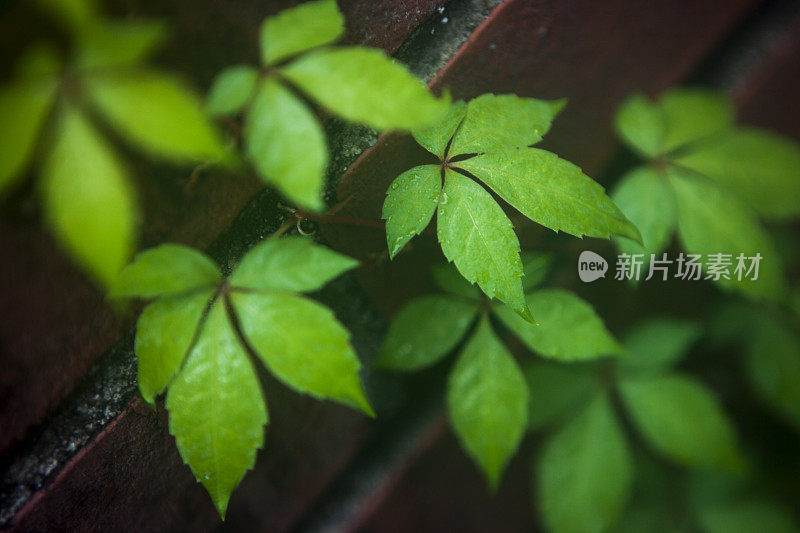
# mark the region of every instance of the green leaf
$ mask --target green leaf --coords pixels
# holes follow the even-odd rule
[[[608,330],[589,304],[572,293],[561,289],[545,289],[530,294],[527,298],[528,305],[535,310],[539,325],[533,325],[525,321],[502,306],[495,306],[494,311],[504,324],[510,329],[531,349],[540,355],[566,361],[593,359],[603,356],[621,354],[622,348]]]
[[[446,149],[456,130],[461,123],[467,111],[467,104],[462,101],[457,101],[452,104],[447,113],[441,121],[433,125],[413,130],[412,133],[415,140],[422,146],[442,160],[444,160]]]
[[[669,185],[665,174],[652,167],[642,165],[625,175],[616,187],[611,197],[622,213],[640,232],[643,244],[627,238],[614,239],[620,252],[630,254],[644,254],[645,261],[649,264],[650,254],[660,254],[670,242],[676,225],[676,211],[674,195]]]
[[[337,253],[323,246],[315,244],[311,239],[301,237],[268,238],[250,250],[245,256],[230,278],[231,285],[237,288],[257,290],[267,290],[301,292],[317,291],[328,282],[358,265],[357,261],[351,258]]]
[[[349,333],[335,318],[330,310],[319,304],[308,299],[288,294],[272,293],[243,293],[235,292],[231,298],[245,337],[270,370],[285,383],[299,392],[306,393],[318,398],[330,398],[374,416],[373,411],[362,389],[359,378],[360,363],[349,342]]]
[[[698,516],[701,530],[706,533],[751,533],[759,531],[774,533],[795,533],[799,530],[791,511],[778,503],[761,498],[744,498],[732,501],[709,503],[698,508]]]
[[[639,232],[606,195],[603,187],[581,172],[580,168],[550,152],[534,148],[511,148],[478,156],[456,163],[457,166],[475,175],[510,204],[529,218],[555,231],[562,231],[580,237],[584,235],[592,237],[608,238],[613,234],[629,237],[635,240],[640,240]]]
[[[264,64],[269,65],[301,52],[336,41],[345,32],[344,19],[339,11],[335,0],[318,0],[304,3],[298,6],[284,10],[274,16],[266,18],[262,24],[260,32],[261,44],[261,58]]]
[[[739,472],[744,466],[744,460],[738,449],[733,427],[713,394],[702,384],[691,378],[676,374],[662,376],[624,379],[620,382],[621,395],[634,424],[650,444],[659,452],[679,463],[693,468],[712,468]]]
[[[103,20],[97,20],[87,25],[80,34],[78,41],[75,60],[76,67],[80,69],[97,69],[109,67],[129,66],[140,63],[165,41],[167,34],[167,25],[162,21],[140,20],[113,21]]]
[[[413,299],[394,316],[376,364],[383,368],[405,371],[414,371],[432,365],[453,350],[465,334],[479,311],[477,303],[447,296],[429,296]]]
[[[206,288],[217,284],[222,280],[218,266],[202,253],[185,246],[174,244],[163,244],[137,254],[132,262],[121,271],[110,292],[111,298],[127,298],[136,297],[146,299],[168,295],[173,295],[201,288]]]
[[[702,173],[732,191],[762,215],[775,219],[782,219],[800,215],[800,149],[797,144],[786,138],[761,130],[743,128],[726,132],[696,146],[690,151],[676,158],[676,163]]]
[[[394,180],[389,189],[383,207],[382,218],[386,220],[386,232],[390,258],[394,258],[410,239],[419,234],[427,227],[438,203],[441,187],[441,168],[434,165],[423,165],[411,169],[403,173]]]
[[[137,323],[134,352],[135,350],[138,366],[138,384],[142,396],[148,403],[153,403],[156,395],[163,391],[180,368],[195,338],[203,313],[213,295],[213,291],[205,291],[190,295],[161,298],[145,307]]]
[[[377,129],[411,129],[434,123],[443,117],[450,105],[449,97],[436,99],[421,82],[410,73],[405,67],[389,58],[381,50],[359,47],[339,47],[314,51],[298,59],[281,69],[283,75],[326,108],[345,119],[366,124]]]
[[[524,435],[527,421],[528,391],[524,377],[513,358],[493,332],[488,321],[484,319],[464,348],[450,375],[447,391],[448,408],[452,425],[463,447],[483,471],[492,490],[496,490],[506,465],[517,449]]]
[[[438,238],[445,256],[449,261],[454,262],[459,271],[470,282],[477,283],[489,297],[496,297],[529,321],[533,320],[523,294],[521,278],[523,271],[519,255],[520,247],[512,225],[503,211],[487,191],[473,180],[448,169],[445,176],[445,184],[440,198],[438,212]]]
[[[65,104],[60,114],[56,129],[55,142],[42,170],[43,198],[46,218],[59,241],[80,265],[105,286],[111,285],[122,268],[128,261],[135,246],[137,230],[137,208],[134,193],[130,186],[127,173],[116,155],[79,111]]]
[[[32,159],[43,126],[55,99],[57,85],[51,81],[25,80],[0,88],[0,115],[3,120],[3,126],[0,130],[0,195],[23,177]]]
[[[15,85],[26,79],[29,78],[39,78],[39,81],[44,81],[45,87],[48,83],[55,86],[56,80],[40,80],[43,78],[58,75],[61,71],[63,67],[62,60],[58,51],[54,46],[47,42],[36,42],[28,47],[23,53],[16,65],[12,77],[21,79],[11,85]]]
[[[659,372],[665,370],[679,361],[684,357],[690,348],[700,338],[701,330],[697,323],[685,320],[670,318],[654,318],[639,324],[627,335],[624,341],[624,345],[628,352],[626,356],[619,359],[619,365],[626,370],[641,372]]]
[[[472,300],[479,300],[481,297],[481,292],[476,286],[466,280],[455,267],[452,263],[442,265],[434,265],[432,268],[432,275],[437,286],[444,291],[451,294]]]
[[[253,467],[257,449],[262,446],[264,434],[263,427],[268,421],[265,404],[255,370],[238,340],[235,332],[226,315],[225,306],[219,301],[211,309],[195,345],[181,370],[176,376],[168,390],[166,406],[169,411],[169,431],[175,438],[181,456],[209,493],[221,517],[224,518],[231,493],[248,470]]]
[[[554,118],[566,104],[566,100],[550,101],[539,100],[532,98],[522,98],[512,94],[504,95],[484,94],[468,102],[466,115],[456,132],[450,147],[449,156],[471,153],[483,153],[503,148],[518,147],[525,147],[539,142],[550,128]]]
[[[192,90],[179,79],[167,74],[142,70],[134,72],[93,74],[85,79],[88,95],[101,114],[129,141],[148,153],[176,162],[223,161],[227,156],[225,147],[218,132],[205,115],[202,103]]]
[[[563,420],[583,408],[600,388],[600,377],[596,368],[583,365],[558,363],[544,360],[532,359],[524,363],[523,370],[530,391],[528,417],[529,429],[534,430],[545,428]]]
[[[306,208],[318,211],[324,206],[322,195],[324,184],[324,173],[328,163],[328,152],[324,134],[314,115],[305,104],[274,78],[268,78],[260,86],[248,114],[245,133],[246,151],[262,178],[278,187],[289,199]]]
[[[627,98],[619,107],[615,116],[615,127],[618,134],[630,147],[646,156],[654,156],[659,154],[662,149],[665,131],[665,122],[661,107],[642,94],[634,94]]]
[[[624,506],[629,494],[632,477],[632,463],[627,443],[623,431],[605,394],[599,394],[593,402],[568,424],[550,439],[538,464],[538,489],[541,511],[547,528],[555,533],[575,533],[604,531],[613,525]]]
[[[697,88],[676,88],[666,92],[658,99],[664,117],[665,131],[663,146],[664,151],[670,151],[680,146],[695,142],[720,132],[732,126],[735,118],[735,112],[732,102],[724,93],[707,89]]]
[[[92,22],[97,18],[98,14],[97,4],[96,0],[37,0],[38,5],[74,32],[79,33],[87,25]]]
[[[674,190],[677,204],[679,234],[687,253],[702,254],[705,262],[710,254],[731,254],[730,280],[720,279],[722,287],[735,289],[750,297],[779,299],[785,295],[783,274],[779,256],[770,238],[753,213],[736,198],[701,176],[691,175],[679,169],[671,169],[669,178]],[[762,256],[757,280],[751,280],[743,275],[741,282],[733,275],[739,253],[745,257]]]
[[[523,290],[527,292],[544,282],[548,274],[555,257],[552,253],[545,253],[522,252],[521,257],[523,268]]]
[[[746,374],[753,388],[763,401],[787,420],[800,429],[800,342],[793,332],[776,319],[761,313],[752,332],[753,337],[745,352],[745,364]]]
[[[239,111],[249,103],[255,93],[259,75],[257,69],[247,65],[235,65],[227,68],[217,75],[212,84],[206,103],[206,108],[209,113],[217,115],[233,114]]]

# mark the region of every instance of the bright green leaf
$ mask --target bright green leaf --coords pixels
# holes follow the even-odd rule
[[[494,334],[488,320],[483,320],[464,348],[450,375],[447,390],[447,402],[452,425],[463,447],[483,471],[491,488],[496,489],[506,465],[517,449],[524,435],[527,421],[528,392],[524,377],[512,356]]]
[[[377,129],[404,129],[409,130],[434,123],[443,117],[450,105],[449,97],[436,99],[421,82],[410,73],[405,67],[389,58],[381,50],[359,47],[339,47],[311,52],[281,69],[282,74],[320,104],[345,119],[366,124]]]
[[[770,238],[753,213],[736,198],[701,176],[691,175],[679,169],[673,169],[670,174],[670,181],[675,192],[677,206],[679,235],[687,252],[693,254],[702,254],[705,277],[710,254],[731,254],[730,279],[719,278],[718,283],[727,288],[734,288],[751,297],[776,299],[784,296],[784,279],[779,257]],[[745,258],[761,255],[757,280],[748,279],[746,268],[740,271],[742,279],[735,273],[740,253]],[[750,266],[750,261],[744,261],[745,268]]]
[[[525,301],[521,283],[522,267],[519,255],[520,246],[511,223],[500,207],[486,190],[473,180],[448,169],[438,208],[438,238],[446,258],[454,263],[463,276],[470,282],[477,283],[488,296],[498,298],[527,320],[532,321],[532,317]]]
[[[387,369],[407,371],[414,371],[433,364],[452,351],[465,334],[478,312],[477,303],[447,296],[427,296],[412,300],[394,316],[376,364]]]
[[[625,357],[619,359],[620,366],[627,370],[642,372],[661,371],[675,364],[683,358],[691,347],[698,339],[701,333],[700,327],[694,322],[679,319],[667,318],[655,318],[639,324],[627,335],[624,341],[624,345],[628,352]]]
[[[285,383],[301,393],[307,393],[318,398],[330,398],[374,416],[373,411],[362,389],[359,378],[360,363],[349,342],[349,333],[335,318],[329,309],[308,299],[288,294],[272,293],[244,293],[236,292],[231,297],[245,337],[270,370]]]
[[[521,257],[523,268],[523,290],[527,292],[539,285],[545,280],[549,272],[551,266],[554,260],[554,255],[549,253],[522,252]]]
[[[164,244],[137,254],[132,262],[121,271],[109,294],[113,298],[125,298],[136,297],[146,299],[167,295],[174,295],[195,289],[213,286],[221,281],[221,274],[216,264],[203,254],[191,248],[175,244]]]
[[[800,149],[797,144],[788,139],[766,131],[746,128],[726,132],[696,146],[690,151],[676,158],[676,163],[700,172],[732,191],[761,214],[777,220],[800,215]]]
[[[620,106],[615,114],[615,126],[618,134],[629,146],[646,156],[655,156],[661,152],[663,144],[665,129],[665,122],[660,106],[641,94],[634,94],[626,99]]]
[[[138,385],[143,398],[149,403],[153,403],[156,395],[162,392],[177,372],[190,349],[204,312],[214,291],[204,291],[190,295],[161,298],[145,307],[137,323],[135,343],[135,350],[138,366]]]
[[[218,132],[213,126],[205,114],[202,103],[193,91],[180,80],[172,76],[152,71],[127,72],[95,74],[85,79],[88,96],[103,116],[129,141],[148,153],[177,162],[191,162],[202,161],[221,162],[227,157],[225,147]]]
[[[268,238],[250,250],[245,256],[230,278],[231,286],[243,289],[306,292],[318,290],[328,282],[358,265],[357,261],[351,258],[337,253],[326,247],[316,244],[309,238],[298,237]]]
[[[79,111],[65,104],[58,118],[54,144],[42,171],[45,214],[56,236],[69,253],[95,278],[106,286],[111,285],[122,268],[128,261],[135,246],[137,219],[136,200],[126,172],[116,155]]]
[[[0,195],[23,176],[33,156],[41,130],[54,101],[56,93],[56,84],[50,81],[26,80],[0,88],[0,116],[4,122],[0,131]]]
[[[278,187],[289,199],[308,209],[320,210],[324,205],[321,197],[324,185],[324,174],[328,161],[328,152],[324,134],[314,115],[305,104],[274,78],[269,78],[263,82],[256,95],[247,118],[245,135],[246,151],[262,178]]]
[[[502,306],[495,306],[494,310],[503,323],[508,327],[533,351],[544,356],[566,361],[594,359],[602,356],[620,354],[623,349],[608,330],[589,304],[572,293],[561,289],[545,289],[530,294],[527,298],[528,304],[536,313],[538,325],[532,325]]]
[[[613,525],[624,506],[629,494],[632,477],[632,462],[623,430],[605,394],[600,394],[592,403],[550,439],[539,462],[536,479],[538,486],[540,506],[544,521],[550,531],[557,533],[601,532]]]
[[[233,114],[241,110],[252,98],[255,92],[259,76],[257,69],[247,65],[235,65],[227,68],[217,75],[212,84],[206,103],[206,108],[209,113],[217,115]]]
[[[657,451],[686,466],[739,471],[744,467],[744,461],[737,447],[734,429],[712,392],[699,382],[681,375],[673,374],[662,376],[624,379],[620,383],[621,396],[634,423],[644,437]]]
[[[423,165],[411,169],[403,173],[394,180],[389,189],[383,207],[382,217],[386,220],[386,232],[390,258],[394,258],[410,239],[419,234],[427,227],[436,208],[441,190],[441,168],[434,165]]]
[[[167,33],[167,25],[162,21],[140,20],[112,21],[97,20],[86,26],[81,33],[77,46],[75,64],[77,68],[89,70],[110,67],[128,66],[140,63],[165,41]]]
[[[456,130],[465,116],[467,108],[467,104],[461,100],[453,103],[447,113],[441,121],[431,126],[416,129],[412,131],[413,137],[419,144],[438,157],[443,160],[445,155],[445,151]]]
[[[733,124],[735,117],[734,105],[725,94],[717,91],[699,88],[675,88],[664,93],[658,101],[664,117],[665,131],[663,146],[664,151],[669,151],[681,146],[698,141],[725,130]]]
[[[526,362],[523,369],[530,393],[528,415],[529,429],[537,430],[561,421],[582,409],[599,389],[601,384],[599,375],[596,368],[573,363],[565,364],[537,359],[531,359]]]
[[[209,493],[220,515],[224,518],[231,493],[245,474],[254,464],[257,449],[262,446],[264,434],[263,427],[267,422],[267,412],[256,373],[229,320],[223,302],[218,302],[213,307],[186,362],[169,387],[166,404],[169,414],[169,432],[174,435],[182,457]]]
[[[512,148],[482,155],[457,163],[457,166],[475,175],[515,208],[534,221],[556,231],[560,230],[579,237],[584,236],[608,238],[613,234],[640,240],[639,233],[605,194],[603,187],[581,172],[580,168],[550,152],[534,148]]]
[[[525,147],[539,142],[549,129],[554,118],[566,104],[565,100],[547,101],[530,98],[522,98],[512,94],[504,95],[484,94],[470,101],[467,105],[467,112],[452,141],[449,152],[450,156],[471,153],[483,153],[509,147]]]
[[[432,268],[432,274],[435,282],[440,289],[451,294],[473,300],[479,300],[481,297],[481,292],[476,286],[465,279],[451,262],[444,265],[434,265]]]
[[[335,0],[318,0],[304,3],[292,8],[286,9],[274,16],[266,18],[262,24],[260,32],[261,44],[261,60],[267,65],[275,63],[296,54],[316,47],[334,42],[344,33],[344,19],[339,11]]]

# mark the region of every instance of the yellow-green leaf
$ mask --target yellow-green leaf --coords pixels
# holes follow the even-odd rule
[[[390,258],[394,258],[411,239],[422,232],[429,224],[438,203],[441,187],[441,167],[434,165],[423,165],[411,169],[403,173],[392,182],[383,205],[382,218],[386,220],[386,232]]]
[[[264,64],[270,65],[291,56],[318,46],[335,42],[344,32],[344,19],[339,11],[335,0],[319,0],[304,3],[292,8],[286,9],[274,16],[266,18],[262,24],[260,33],[261,43],[261,58]]]

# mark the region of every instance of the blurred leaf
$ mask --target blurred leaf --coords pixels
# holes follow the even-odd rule
[[[646,156],[654,156],[660,153],[663,145],[665,125],[664,117],[660,106],[641,94],[634,94],[626,99],[617,110],[615,117],[615,125],[618,135],[632,148]]]
[[[128,261],[135,246],[137,219],[137,210],[134,192],[130,186],[127,173],[115,154],[78,110],[65,103],[58,119],[54,144],[42,171],[42,184],[46,217],[59,241],[75,259],[95,278],[106,287],[112,284],[120,271]]]
[[[631,371],[642,372],[661,372],[680,361],[699,338],[701,334],[701,328],[695,322],[671,318],[655,318],[640,323],[624,338],[624,345],[628,352],[626,356],[619,359],[619,364],[621,368]]]
[[[552,153],[534,148],[511,148],[489,153],[456,163],[457,166],[475,175],[505,200],[529,218],[555,231],[562,231],[579,237],[586,236],[608,238],[613,234],[640,240],[639,232],[605,194],[603,187],[581,172],[578,167]]]
[[[276,15],[266,18],[262,24],[260,32],[261,42],[261,58],[264,64],[269,65],[301,52],[336,41],[345,32],[344,19],[339,10],[335,0],[319,0],[304,3],[294,7],[283,10]]]
[[[448,112],[441,121],[433,125],[416,129],[412,131],[415,140],[422,146],[442,160],[444,159],[446,149],[458,127],[461,123],[467,111],[467,104],[462,101],[457,101],[452,104]]]
[[[249,103],[255,93],[259,75],[256,68],[246,65],[235,65],[227,68],[217,75],[212,84],[206,103],[206,108],[210,114],[220,115],[233,114],[238,112]]]
[[[566,361],[592,359],[606,355],[621,354],[622,348],[616,340],[609,332],[589,304],[572,293],[561,289],[544,289],[530,294],[527,298],[528,305],[535,311],[539,325],[531,325],[501,306],[495,306],[494,311],[504,324],[512,330],[529,348],[540,355]]]
[[[264,434],[263,426],[267,423],[267,412],[257,376],[229,321],[223,303],[218,301],[211,309],[197,340],[182,369],[173,380],[167,395],[166,406],[170,413],[169,422],[170,433],[174,435],[182,457],[209,493],[221,517],[225,517],[229,496],[246,472],[253,467],[257,449],[262,446]]]
[[[432,268],[432,275],[437,286],[442,290],[450,294],[473,300],[479,300],[482,294],[476,286],[466,280],[459,272],[451,262],[443,265],[434,265]]]
[[[800,149],[797,144],[787,138],[765,131],[747,128],[741,128],[727,132],[695,146],[692,150],[676,158],[676,163],[702,173],[732,191],[761,214],[778,220],[800,215]]]
[[[735,118],[735,112],[734,107],[728,96],[721,92],[702,88],[675,88],[665,92],[658,100],[664,117],[665,131],[663,146],[665,151],[669,151],[681,146],[701,140],[714,134],[719,133],[732,126]]]
[[[386,232],[390,258],[394,258],[410,239],[419,234],[428,226],[438,203],[441,187],[441,170],[439,166],[433,165],[423,165],[411,169],[403,173],[394,180],[389,189],[383,207],[382,218],[386,220]]]
[[[0,129],[0,196],[22,178],[31,162],[42,129],[55,99],[57,86],[53,81],[25,80],[0,87],[0,114],[3,118],[3,125]]]
[[[349,257],[336,253],[328,248],[314,243],[311,239],[302,237],[267,238],[248,251],[230,278],[230,282],[234,287],[254,290],[264,290],[306,292],[318,290],[328,282],[358,265],[357,261]]]
[[[410,73],[405,67],[389,58],[381,50],[358,47],[335,47],[311,52],[295,60],[281,69],[281,74],[326,108],[345,119],[362,123],[377,129],[403,129],[408,130],[431,124],[442,118],[450,106],[449,98],[436,99],[421,82]]]
[[[524,377],[513,358],[493,332],[488,320],[483,319],[460,355],[452,371],[448,382],[447,399],[451,423],[463,447],[483,471],[492,490],[496,490],[506,465],[517,449],[525,433],[527,418],[528,392]]]
[[[555,257],[554,254],[546,253],[522,252],[521,257],[523,268],[523,290],[527,292],[545,281]]]
[[[524,298],[521,279],[522,265],[519,257],[520,247],[512,225],[500,207],[486,190],[469,178],[447,168],[444,187],[440,197],[437,220],[439,241],[446,258],[455,264],[461,274],[470,282],[478,284],[487,296],[498,298],[528,321],[533,320]]]
[[[135,343],[135,351],[137,358],[139,389],[143,398],[149,403],[153,403],[156,395],[162,392],[179,370],[195,338],[204,311],[213,295],[211,290],[184,296],[162,298],[145,307],[137,323]]]
[[[744,467],[744,460],[738,449],[733,427],[713,394],[701,383],[691,378],[676,374],[662,376],[639,378],[625,378],[620,383],[620,389],[624,402],[633,421],[644,437],[656,450],[683,465],[698,468],[714,468],[740,472]]]
[[[130,66],[140,63],[165,41],[167,34],[167,26],[163,21],[141,20],[111,21],[105,20],[97,20],[86,26],[81,33],[76,50],[75,65],[80,69],[98,69],[108,67]]]
[[[309,394],[317,398],[329,398],[360,410],[373,417],[374,412],[363,392],[358,373],[361,365],[349,342],[349,333],[336,319],[329,309],[311,300],[294,295],[276,292],[255,293],[235,292],[230,296],[244,336],[273,374],[296,391]]]
[[[78,33],[97,18],[98,14],[97,4],[97,0],[36,0],[40,7],[74,32]]]
[[[722,502],[701,507],[698,512],[701,530],[706,533],[751,533],[760,531],[774,533],[795,533],[799,530],[791,511],[778,503],[762,499],[745,499],[737,501]]]
[[[427,296],[413,299],[394,316],[376,364],[382,368],[406,371],[414,371],[433,364],[452,351],[466,333],[478,313],[479,309],[476,303],[448,296]]]
[[[226,159],[226,150],[219,134],[205,115],[201,100],[185,84],[173,76],[152,71],[137,71],[133,72],[93,74],[85,79],[87,94],[103,116],[129,141],[148,153],[177,162],[193,162],[202,161],[221,162]]]
[[[718,281],[722,286],[740,291],[749,297],[777,299],[785,296],[784,280],[780,260],[768,234],[760,224],[753,212],[728,193],[701,176],[690,175],[678,169],[671,169],[669,177],[676,196],[679,233],[686,251],[693,254],[702,254],[705,261],[707,255],[722,253],[731,254],[732,265],[730,269],[731,279]],[[740,282],[733,274],[740,252],[746,257],[761,255],[758,280],[744,278]]]
[[[559,422],[583,408],[600,388],[600,376],[596,368],[573,364],[564,364],[534,359],[525,362],[523,369],[530,393],[528,415],[529,430],[538,430]]]
[[[627,443],[622,429],[605,394],[599,394],[593,402],[549,440],[539,461],[537,481],[541,512],[548,529],[556,533],[587,532],[597,532],[607,530],[613,525],[623,508],[628,497],[632,478],[632,466]]]
[[[147,299],[159,296],[172,295],[189,291],[193,289],[207,288],[221,282],[221,274],[216,264],[203,254],[191,248],[175,244],[164,244],[137,254],[132,262],[121,271],[110,292],[111,298],[126,298],[135,297]]]
[[[321,210],[324,204],[321,198],[324,186],[324,175],[328,162],[328,153],[325,136],[315,117],[305,104],[274,78],[268,78],[260,86],[248,114],[245,135],[246,151],[262,178],[276,186],[291,200],[303,207],[316,211]]]
[[[468,102],[466,115],[461,125],[456,131],[449,150],[449,156],[471,153],[483,153],[505,148],[530,146],[540,141],[550,128],[554,118],[566,104],[566,100],[547,101],[530,98],[522,98],[512,94],[502,95],[484,94]]]
[[[56,85],[56,80],[41,80],[41,78],[56,75],[60,73],[63,67],[62,60],[57,50],[50,44],[46,42],[39,42],[31,45],[26,49],[17,63],[14,72],[14,77],[22,79],[31,78],[38,78],[44,87]]]

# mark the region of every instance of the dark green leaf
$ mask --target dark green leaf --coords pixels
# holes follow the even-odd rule
[[[86,25],[94,21],[98,17],[97,0],[36,0],[40,7],[54,17],[60,22],[69,27],[73,32],[78,33],[84,29]]]
[[[383,348],[376,362],[381,367],[394,370],[411,371],[417,370],[433,364],[452,351],[465,334],[478,312],[477,303],[447,296],[430,296],[414,299],[395,315],[385,339]]]
[[[87,25],[81,33],[77,47],[75,63],[78,68],[87,70],[134,65],[141,62],[163,43],[167,34],[167,27],[162,21],[134,20],[128,20],[121,22],[115,21],[97,20]]]
[[[618,359],[621,367],[631,371],[646,372],[657,372],[662,371],[675,364],[683,358],[690,348],[700,338],[701,330],[696,323],[684,320],[668,318],[656,318],[639,324],[625,338],[624,345],[628,352],[625,357]]]
[[[470,299],[477,300],[481,298],[481,292],[476,286],[465,279],[451,262],[445,265],[434,265],[432,268],[432,273],[434,280],[439,288],[448,293]]]
[[[595,368],[573,363],[565,364],[535,359],[531,359],[524,364],[523,369],[530,393],[528,415],[529,429],[537,430],[559,422],[583,408],[600,388],[600,376]]]
[[[427,227],[438,203],[441,187],[441,168],[434,165],[424,165],[410,169],[399,176],[394,180],[389,189],[383,207],[382,216],[386,221],[386,232],[390,258],[394,258],[410,239],[419,234]]]
[[[284,10],[274,16],[266,18],[262,24],[260,33],[261,41],[261,60],[267,65],[275,63],[291,56],[310,49],[336,41],[345,32],[344,19],[339,11],[335,0],[318,0],[304,3],[295,7]]]
[[[467,108],[467,104],[462,101],[457,101],[452,104],[448,112],[440,122],[434,125],[413,130],[412,133],[415,139],[419,144],[438,157],[443,160],[445,155],[445,151],[456,130],[465,116]]]
[[[642,94],[634,94],[626,99],[617,110],[615,118],[615,126],[618,134],[630,147],[646,156],[654,156],[660,153],[663,146],[665,123],[661,107]]]
[[[224,69],[214,80],[207,98],[206,107],[209,113],[217,115],[235,114],[249,103],[255,93],[259,75],[256,68],[246,65],[237,65]]]
[[[729,128],[733,123],[735,117],[733,104],[724,93],[707,89],[697,88],[676,88],[666,92],[660,97],[659,102],[664,117],[665,131],[663,146],[664,151],[669,151],[681,146],[703,139]]]
[[[523,268],[523,290],[527,292],[539,285],[544,281],[548,274],[551,266],[554,260],[554,255],[549,253],[522,252],[521,257]]]
[[[751,533],[755,532],[784,533],[797,533],[799,529],[791,511],[779,503],[761,498],[751,498],[730,501],[711,503],[701,506],[698,510],[699,522],[703,533]]]

